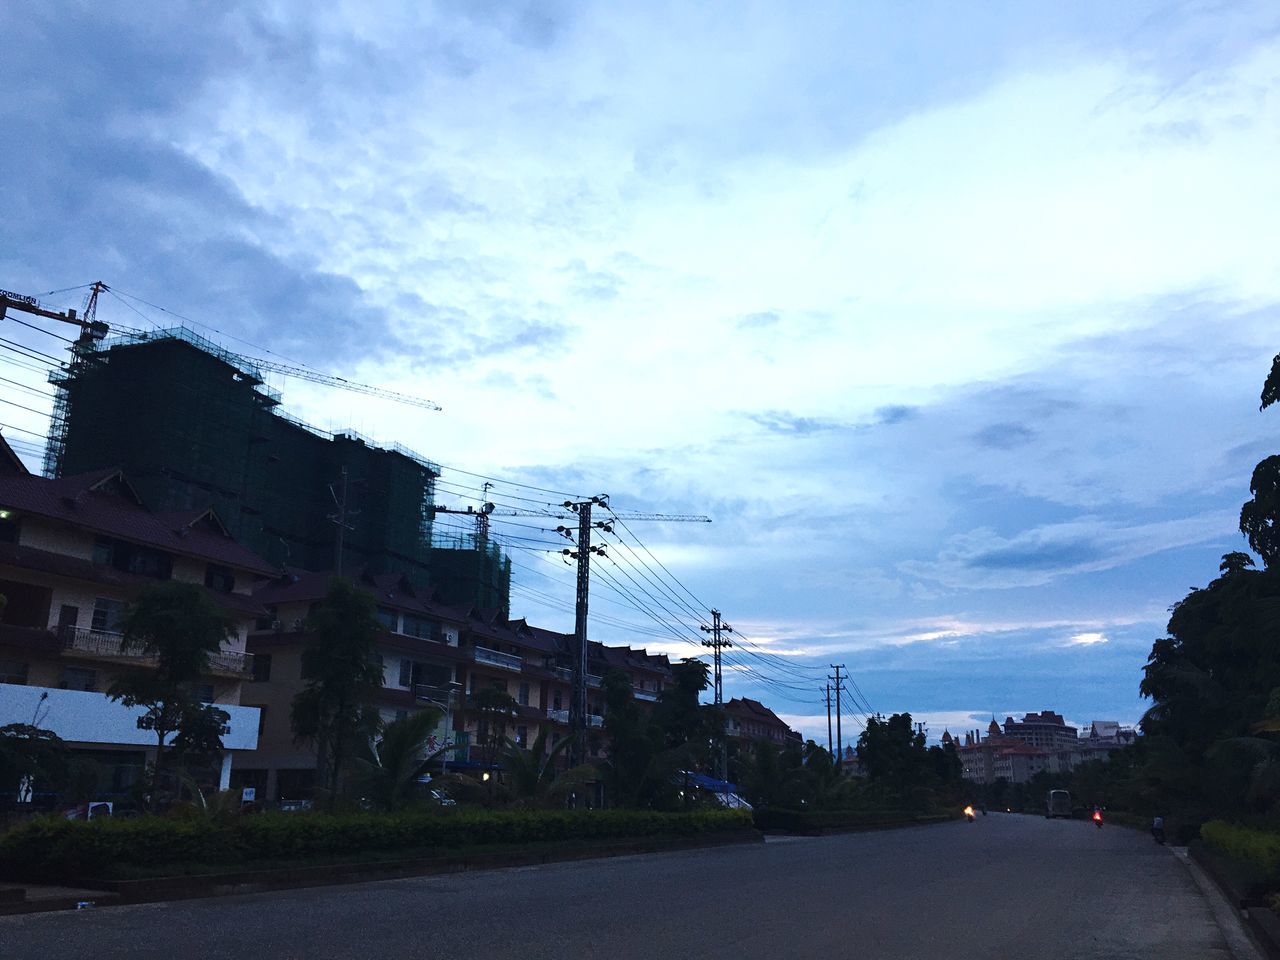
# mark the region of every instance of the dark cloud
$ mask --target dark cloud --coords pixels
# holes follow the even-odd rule
[[[219,6],[162,5],[145,8],[50,4],[24,10],[6,6],[0,14],[0,33],[6,37],[8,82],[0,87],[0,115],[7,129],[23,131],[24,149],[0,151],[0,189],[6,197],[5,252],[0,255],[8,286],[35,291],[98,280],[236,336],[277,345],[298,359],[328,366],[335,355],[367,356],[382,338],[384,322],[354,282],[273,250],[271,240],[286,227],[249,204],[233,185],[178,149],[167,132],[213,79],[245,62],[246,20]],[[101,307],[104,318],[136,325],[134,315],[109,301]],[[144,313],[163,325],[173,319],[142,307]],[[301,43],[277,37],[276,46]]]
[[[756,413],[748,413],[743,416],[770,432],[783,435],[805,436],[843,429],[846,425],[837,420],[797,416],[786,411],[775,410]]]
[[[915,418],[919,413],[919,407],[907,405],[889,405],[877,408],[874,412],[876,424],[885,425],[893,425]]]
[[[1015,422],[993,423],[974,434],[974,440],[981,446],[1003,450],[1011,450],[1029,444],[1036,437],[1032,430],[1023,424]]]
[[[1015,542],[988,550],[975,552],[962,558],[963,565],[982,570],[1027,570],[1040,571],[1071,570],[1099,560],[1107,554],[1097,541],[1086,538],[1081,538],[1073,541],[1047,542]]]

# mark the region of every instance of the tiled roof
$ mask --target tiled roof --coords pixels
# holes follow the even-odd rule
[[[758,701],[748,698],[733,698],[724,704],[724,710],[727,714],[743,716],[755,720],[789,728],[772,710]]]
[[[263,575],[273,575],[279,571],[228,535],[225,528],[210,509],[166,514],[155,513],[145,508],[120,470],[104,469],[89,473],[57,479],[18,474],[0,475],[0,506],[45,517],[94,532]]]
[[[2,434],[0,434],[0,474],[29,475],[29,470],[8,443]]]

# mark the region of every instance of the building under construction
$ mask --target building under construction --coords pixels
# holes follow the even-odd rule
[[[51,378],[58,389],[45,461],[45,473],[53,478],[112,466],[122,467],[150,508],[165,511],[212,505],[237,539],[274,564],[307,569],[404,573],[420,587],[432,586],[448,602],[509,610],[510,564],[497,547],[482,536],[473,537],[463,550],[458,542],[433,546],[433,495],[439,467],[398,445],[379,446],[351,431],[329,434],[287,416],[279,408],[281,396],[266,385],[256,365],[183,328],[107,341],[101,349],[77,350],[74,362]]]

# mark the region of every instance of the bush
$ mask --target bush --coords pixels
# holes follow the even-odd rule
[[[452,850],[484,846],[570,841],[701,836],[750,829],[752,821],[746,812],[717,810],[682,813],[618,810],[596,811],[491,811],[332,814],[267,814],[240,817],[226,823],[146,817],[127,820],[100,819],[87,822],[50,817],[36,818],[0,837],[0,879],[60,880],[93,878],[116,866],[149,867],[187,863],[253,866],[256,861],[286,861],[353,856],[367,852],[429,849]]]
[[[1200,830],[1201,839],[1209,846],[1255,869],[1262,878],[1273,884],[1280,879],[1280,833],[1273,832],[1231,824],[1217,819],[1204,824]]]

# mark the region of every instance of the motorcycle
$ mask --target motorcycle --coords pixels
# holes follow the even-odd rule
[[[964,814],[967,821],[971,823],[975,821],[975,813],[973,807],[970,805],[964,808]]]
[[[1151,828],[1151,832],[1153,839],[1158,845],[1165,845],[1165,833],[1162,819],[1158,818]]]
[[[1094,810],[1092,817],[1093,821],[1098,829],[1101,829],[1103,825],[1103,821],[1102,812],[1099,810]]]

